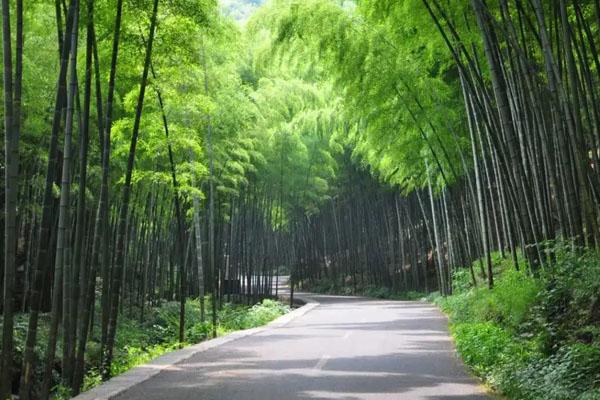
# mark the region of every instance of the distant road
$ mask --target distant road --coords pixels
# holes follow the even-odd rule
[[[364,298],[328,296],[304,296],[319,302],[318,306],[282,327],[271,328],[196,354],[122,393],[117,399],[162,400],[254,400],[333,399],[356,400],[448,400],[452,399],[481,400],[490,398],[474,379],[469,376],[455,354],[448,332],[446,318],[433,307],[425,303],[369,300]]]

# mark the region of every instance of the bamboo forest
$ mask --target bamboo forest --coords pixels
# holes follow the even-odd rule
[[[89,398],[200,399],[455,399],[594,400],[600,399],[600,0],[2,0],[2,169],[1,313],[0,399],[67,399],[90,392]],[[305,388],[267,392],[273,380],[256,381],[266,372],[254,350],[256,376],[243,383],[239,374],[220,374],[234,362],[226,347],[257,342],[286,353],[298,347],[298,361],[320,346],[306,345],[294,329],[332,307],[331,317],[351,307],[371,307],[364,318],[344,321],[339,340],[348,340],[343,358],[336,359],[335,346],[313,359],[312,382],[271,354],[272,368]],[[230,338],[232,333],[249,336],[194,355],[196,376],[169,369],[119,397],[92,394],[161,356],[189,351],[202,342]],[[439,350],[394,353],[394,334],[414,338],[436,333],[446,352],[462,384],[434,367]],[[400,372],[354,362],[349,352],[366,350],[368,329],[385,334],[374,340],[392,365],[413,365]],[[402,316],[403,325],[360,327],[380,313]],[[164,396],[151,393],[170,379],[178,380]],[[274,337],[288,328],[291,335],[284,350]],[[411,328],[407,323],[426,323],[429,317],[441,326]],[[203,371],[202,357],[223,361]],[[472,384],[479,395],[451,391]],[[276,320],[307,312],[285,326]]]

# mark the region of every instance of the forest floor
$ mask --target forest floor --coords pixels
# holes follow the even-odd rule
[[[430,304],[419,302],[385,301],[354,297],[332,296],[309,296],[309,300],[315,300],[320,304],[282,326],[272,327],[193,355],[124,392],[116,398],[136,400],[171,399],[178,400],[203,398],[208,399],[256,400],[283,399],[325,399],[380,400],[405,398],[414,400],[457,399],[481,400],[490,398],[483,387],[467,373],[456,355],[448,330],[446,317]]]

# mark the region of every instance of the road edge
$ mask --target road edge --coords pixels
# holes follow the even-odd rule
[[[304,305],[288,313],[283,315],[263,326],[255,328],[233,332],[224,336],[198,343],[160,356],[150,362],[133,368],[71,399],[73,400],[110,400],[139,384],[159,374],[160,372],[174,368],[176,364],[180,363],[195,355],[231,342],[269,330],[283,327],[317,307],[320,303],[311,298],[296,297],[306,303]]]
[[[452,345],[454,356],[458,361],[461,367],[465,370],[469,377],[475,381],[479,387],[485,391],[485,394],[489,396],[491,400],[508,400],[508,398],[494,390],[486,380],[476,375],[472,368],[468,365],[467,365],[462,356],[459,352],[457,347],[455,338],[451,328],[452,324],[449,314],[444,311],[440,306],[433,301],[426,300],[422,300],[436,309],[438,313],[442,315],[446,319],[448,330],[448,334]]]

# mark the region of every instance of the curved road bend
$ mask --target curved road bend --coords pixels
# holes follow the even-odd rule
[[[481,400],[490,398],[474,379],[469,376],[455,354],[448,332],[446,318],[430,305],[417,302],[381,301],[354,297],[310,296],[321,304],[307,313],[293,320],[285,326],[266,330],[197,354],[122,393],[117,399],[164,400],[257,400],[330,399],[361,400],[448,400],[452,399]]]

